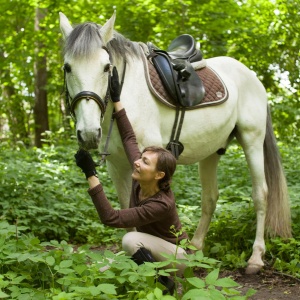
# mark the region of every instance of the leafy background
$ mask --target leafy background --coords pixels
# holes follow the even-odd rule
[[[170,296],[163,296],[161,289],[154,280],[156,266],[162,273],[161,265],[137,267],[121,250],[120,241],[124,231],[107,227],[101,224],[86,191],[86,182],[75,165],[73,157],[77,147],[73,134],[74,124],[66,112],[64,105],[62,75],[61,38],[58,20],[58,11],[64,12],[74,24],[86,21],[92,21],[102,24],[117,10],[116,30],[134,41],[151,41],[163,49],[179,34],[188,33],[194,36],[205,58],[222,55],[235,57],[255,72],[267,89],[272,112],[274,130],[277,137],[288,183],[292,214],[293,238],[288,240],[278,238],[266,239],[267,247],[265,261],[271,268],[299,278],[299,214],[300,210],[299,193],[299,59],[300,5],[298,1],[264,0],[200,0],[189,1],[131,0],[102,1],[80,0],[59,1],[53,0],[0,0],[0,86],[0,196],[0,298],[24,299],[175,299]],[[218,278],[220,270],[244,268],[251,253],[255,232],[255,216],[251,194],[251,184],[245,159],[240,147],[234,142],[220,161],[219,180],[220,196],[203,251],[189,257],[190,268],[183,278],[176,278],[176,284],[183,289],[176,299],[191,299],[196,295],[212,299],[245,299],[254,293],[251,289],[245,295],[241,295],[236,284],[226,277],[224,282]],[[186,231],[192,236],[201,214],[201,188],[196,165],[179,166],[173,181],[173,186],[181,219]],[[42,88],[47,94],[47,119],[49,116],[49,130],[42,132],[42,146],[36,147],[36,130],[39,126],[35,119],[37,80],[35,74],[36,62],[44,58],[47,83]],[[115,191],[104,165],[99,171],[106,192],[114,207],[119,207]],[[191,268],[208,270],[204,278],[195,278]],[[39,20],[39,30],[34,30],[36,18],[41,11],[44,15]],[[112,265],[108,272],[100,273],[98,269],[108,264]]]
[[[7,139],[15,143],[20,141],[27,145],[38,144],[34,139],[35,131],[38,130],[36,122],[36,110],[49,120],[49,130],[54,132],[62,129],[67,130],[74,125],[67,117],[64,105],[62,75],[61,36],[59,27],[58,12],[63,11],[73,24],[91,21],[103,24],[112,14],[115,9],[117,13],[115,29],[133,41],[152,42],[164,49],[178,34],[187,33],[193,35],[201,49],[205,58],[223,55],[231,56],[239,60],[255,72],[262,81],[269,93],[270,104],[273,108],[274,127],[279,140],[287,142],[296,141],[299,128],[299,38],[300,26],[299,15],[300,3],[292,0],[232,0],[228,1],[220,0],[182,0],[178,1],[172,0],[119,0],[109,1],[73,0],[67,1],[45,0],[0,0],[0,24],[1,28],[0,45],[0,74],[2,91],[0,105],[0,127],[1,139]],[[35,69],[39,67],[40,59],[44,59],[44,68],[42,74],[47,80],[44,87],[39,85]],[[47,115],[39,106],[37,95],[38,90],[47,92]],[[33,28],[38,21],[39,31]]]

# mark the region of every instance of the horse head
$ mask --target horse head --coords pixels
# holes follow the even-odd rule
[[[101,122],[103,118],[109,98],[109,85],[112,66],[107,45],[113,38],[114,33],[113,29],[115,20],[115,14],[102,26],[97,25],[96,23],[88,22],[72,27],[67,17],[62,13],[60,13],[60,26],[65,44],[64,49],[64,63],[63,67],[65,78],[66,99],[71,113],[76,121],[76,133],[79,146],[88,150],[98,148],[102,133]]]

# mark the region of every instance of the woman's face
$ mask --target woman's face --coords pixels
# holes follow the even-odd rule
[[[160,179],[160,177],[158,177],[161,172],[157,171],[156,166],[157,166],[157,162],[158,156],[157,158],[157,153],[149,151],[147,151],[142,154],[141,158],[135,161],[134,164],[134,169],[132,174],[132,178],[140,182],[149,182],[156,179]]]

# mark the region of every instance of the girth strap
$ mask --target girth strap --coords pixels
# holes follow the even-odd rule
[[[183,144],[179,141],[179,139],[183,123],[185,113],[185,109],[186,108],[177,106],[176,111],[175,118],[171,135],[170,140],[171,141],[167,144],[166,149],[170,151],[174,155],[176,159],[178,159],[180,154],[183,152],[184,148]],[[178,122],[179,116],[180,114],[180,119]]]

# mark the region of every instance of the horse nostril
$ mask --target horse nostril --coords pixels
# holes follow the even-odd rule
[[[79,143],[83,143],[83,140],[81,134],[81,130],[77,130],[77,138]]]

